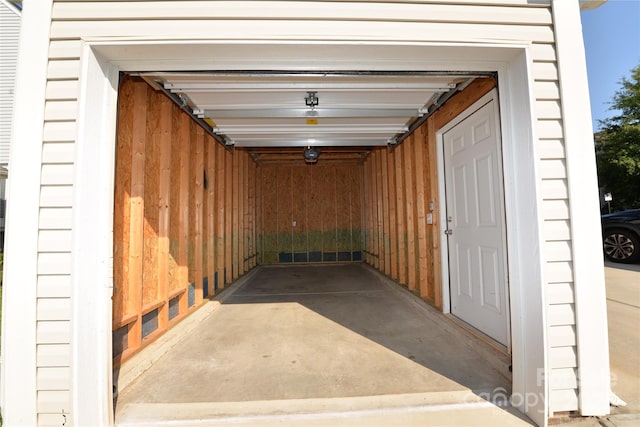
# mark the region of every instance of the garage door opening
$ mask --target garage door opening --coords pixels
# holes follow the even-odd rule
[[[354,263],[350,268],[361,269],[364,262],[439,310],[448,305],[441,260],[441,209],[436,132],[496,87],[494,78],[485,76],[429,76],[385,75],[348,77],[328,75],[323,87],[313,75],[315,86],[308,86],[309,75],[293,76],[294,84],[285,85],[281,77],[252,76],[238,83],[238,76],[216,75],[214,81],[207,81],[206,73],[186,78],[174,73],[145,73],[142,77],[124,76],[119,91],[114,221],[113,355],[116,371],[125,364],[136,363],[136,356],[178,323],[257,266],[300,266],[304,283],[313,283],[314,275],[324,274],[311,265]],[[350,298],[366,296],[374,290],[348,291],[353,283],[339,279]],[[413,359],[393,344],[383,345],[413,363]],[[337,320],[319,313],[336,324],[350,323],[349,317]],[[365,329],[355,327],[351,331],[368,338]],[[500,378],[492,387],[503,387],[504,377],[494,372]],[[311,162],[306,150],[317,149]],[[372,341],[392,340],[393,334]]]

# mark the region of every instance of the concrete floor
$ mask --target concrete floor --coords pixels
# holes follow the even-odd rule
[[[325,266],[260,267],[250,278],[224,292],[223,303],[204,317],[168,352],[118,395],[115,421],[119,425],[197,425],[223,423],[259,425],[284,424],[307,425],[331,425],[337,416],[343,425],[368,425],[367,417],[381,425],[528,425],[527,421],[511,408],[502,409],[477,396],[498,393],[509,394],[511,384],[501,368],[505,362],[492,349],[446,321],[443,316],[363,264]],[[355,424],[349,424],[343,414],[361,413]],[[467,422],[459,420],[466,412]]]

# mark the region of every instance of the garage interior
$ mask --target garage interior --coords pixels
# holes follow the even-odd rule
[[[316,293],[325,298],[344,298],[356,307],[367,302],[376,291],[358,288],[363,283],[338,277],[330,287],[313,288],[317,276],[329,271],[321,268],[345,268],[351,273],[359,271],[375,287],[375,274],[381,274],[440,312],[443,306],[438,171],[436,132],[496,86],[495,76],[489,73],[313,72],[142,73],[123,74],[119,87],[114,220],[113,360],[116,370],[204,304],[260,265],[265,272],[278,271],[296,276],[290,284],[273,282],[273,289],[257,289],[265,294],[248,305],[269,302],[301,302],[296,292]],[[510,387],[504,372],[488,367],[497,381],[470,388]],[[425,343],[423,353],[431,352],[446,361],[449,356],[433,343]],[[391,335],[411,326],[406,319],[388,319],[397,322]],[[508,350],[494,344],[489,349],[505,359]],[[228,305],[242,304],[244,286]],[[452,367],[445,371],[458,380]],[[272,399],[297,397],[285,394]],[[411,355],[398,352],[405,360]],[[469,365],[469,376],[476,369]]]

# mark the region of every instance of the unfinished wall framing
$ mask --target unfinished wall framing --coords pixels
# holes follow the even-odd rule
[[[440,225],[438,209],[442,208],[439,200],[438,183],[436,132],[496,86],[493,78],[482,78],[475,81],[448,101],[400,144],[392,149],[381,147],[374,149],[364,162],[364,215],[365,241],[364,258],[367,263],[406,287],[434,306],[442,309],[442,281],[440,259]],[[431,225],[426,219],[431,213]]]
[[[114,266],[113,333],[114,363],[118,365],[159,336],[210,297],[256,265],[255,176],[257,166],[245,150],[227,151],[164,94],[154,91],[145,81],[127,76],[121,81],[118,111],[114,221]]]

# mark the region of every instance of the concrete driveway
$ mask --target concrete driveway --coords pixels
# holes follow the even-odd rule
[[[613,408],[612,414],[640,414],[640,264],[628,265],[607,262],[605,266],[610,350],[610,362],[612,378],[612,390],[627,403],[626,407]],[[634,420],[640,425],[640,415]]]
[[[511,385],[507,368],[508,360],[493,349],[445,320],[442,315],[364,264],[325,266],[260,267],[252,272],[240,283],[232,287],[222,303],[174,341],[173,347],[117,396],[116,424],[120,426],[159,425],[213,425],[217,424],[256,425],[530,425],[529,421],[511,407],[500,407],[481,397],[495,392],[509,394]]]

